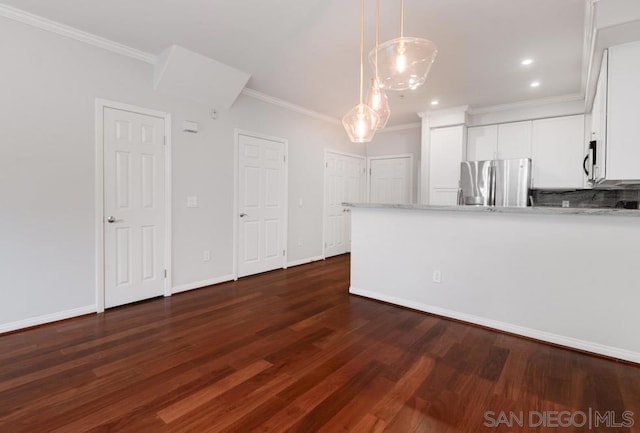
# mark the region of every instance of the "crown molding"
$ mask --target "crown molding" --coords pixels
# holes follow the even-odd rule
[[[41,17],[22,10],[5,5],[0,4],[0,16],[32,26],[47,31],[82,42],[119,54],[129,57],[151,64],[155,64],[156,60],[156,56],[90,33]]]
[[[469,112],[470,106],[468,105],[461,105],[463,106],[458,106],[426,111],[416,113],[421,118],[426,118],[440,116],[445,116],[454,114],[458,114],[465,113]]]
[[[470,115],[483,114],[527,108],[533,108],[546,105],[584,101],[584,95],[578,93],[574,94],[564,95],[556,97],[542,98],[512,103],[490,106],[474,108],[469,108],[468,112]]]
[[[341,125],[340,120],[335,118],[300,106],[275,97],[266,94],[246,87],[240,92],[245,95],[282,108],[320,119],[337,125]]]
[[[408,130],[418,128],[419,128],[423,125],[419,122],[414,123],[404,124],[387,127],[376,132],[378,134],[397,131]]]

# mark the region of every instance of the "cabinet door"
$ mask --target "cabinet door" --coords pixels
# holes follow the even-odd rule
[[[532,121],[519,122],[507,123],[498,125],[498,159],[506,159],[531,158],[532,130]]]
[[[485,126],[473,127],[468,128],[467,132],[468,136],[467,141],[467,156],[466,160],[470,161],[481,160],[488,160],[495,159],[497,150],[498,140],[498,126],[494,124]]]
[[[583,184],[582,166],[584,134],[584,115],[570,116],[546,119],[533,121],[532,148],[533,188],[581,188]]]
[[[598,181],[604,179],[606,175],[606,148],[607,126],[607,93],[608,51],[605,49],[600,72],[597,83],[592,112],[592,135],[590,140],[595,140],[597,145],[595,175],[595,180]]]
[[[640,180],[640,135],[638,103],[640,99],[640,41],[611,47],[608,54],[608,80],[606,150],[606,178],[614,180]],[[602,161],[598,161],[599,166]]]
[[[430,161],[429,178],[430,204],[445,205],[453,205],[457,204],[457,194],[459,183],[460,164],[463,157],[463,149],[465,141],[465,128],[462,126],[455,126],[432,129],[430,132]]]

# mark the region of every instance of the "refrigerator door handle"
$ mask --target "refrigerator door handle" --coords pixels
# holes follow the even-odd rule
[[[496,167],[492,164],[490,168],[490,183],[489,204],[491,206],[495,206],[496,204]]]
[[[586,176],[588,177],[590,176],[589,171],[587,168],[587,161],[589,160],[590,156],[589,154],[584,157],[583,164],[582,166]]]
[[[592,140],[589,144],[589,151],[587,155],[589,159],[588,181],[595,182],[597,176],[596,172],[597,166],[597,140]]]

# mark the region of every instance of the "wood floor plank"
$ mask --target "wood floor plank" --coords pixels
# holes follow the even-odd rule
[[[456,322],[349,294],[349,255],[283,270],[279,270],[193,291],[108,310],[105,314],[82,317],[0,336],[0,432],[18,433],[85,432],[155,433],[282,432],[486,432],[497,433],[515,431],[505,426],[490,428],[483,426],[485,411],[583,410],[615,411],[618,420],[625,409],[635,413],[635,426],[600,431],[640,432],[640,366],[620,363]],[[523,433],[540,429],[525,427],[514,430]],[[575,433],[581,429],[567,428],[562,432]]]
[[[158,416],[167,424],[184,415],[198,408],[204,404],[257,374],[272,366],[272,364],[263,360],[259,360],[243,369],[233,373],[209,387],[191,395],[158,412]]]

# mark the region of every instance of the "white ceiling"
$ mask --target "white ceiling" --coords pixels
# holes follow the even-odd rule
[[[359,0],[1,0],[6,4],[150,53],[158,54],[172,44],[177,44],[247,72],[252,76],[248,84],[250,88],[338,119],[358,102],[359,54]],[[390,125],[417,122],[416,112],[429,110],[432,98],[440,99],[440,108],[462,105],[481,107],[582,92],[582,72],[585,0],[405,0],[405,35],[430,39],[438,45],[439,52],[425,86],[414,92],[389,92],[392,111]],[[381,41],[398,37],[400,0],[381,0]],[[375,0],[366,0],[366,50],[373,48],[375,24]],[[527,56],[536,59],[531,67],[522,67],[519,62]],[[534,89],[528,86],[535,79],[542,85]],[[367,64],[366,77],[371,78],[370,69]]]

